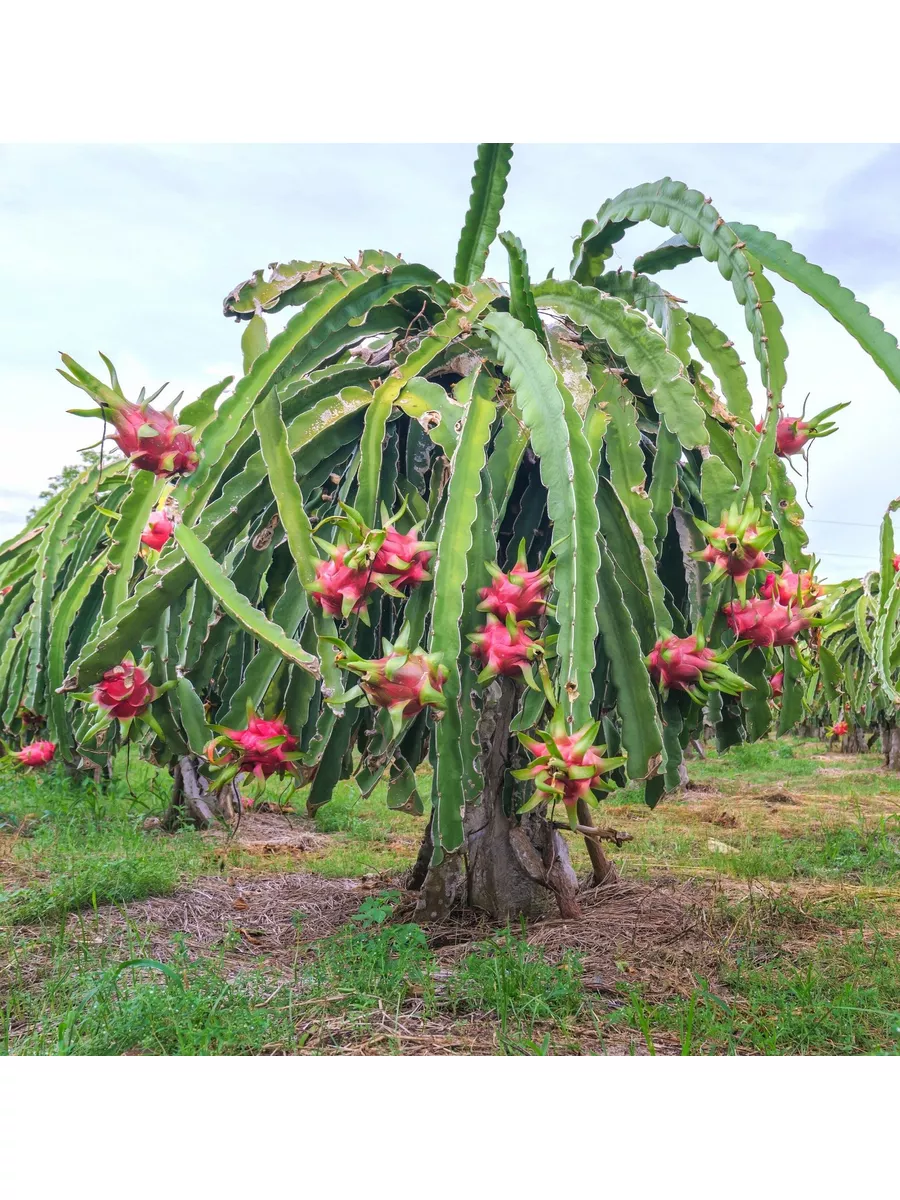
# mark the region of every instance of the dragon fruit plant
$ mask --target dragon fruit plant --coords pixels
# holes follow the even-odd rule
[[[513,151],[504,143],[480,148],[451,280],[389,252],[366,250],[353,260],[287,259],[237,285],[225,300],[225,314],[241,323],[239,380],[225,379],[182,408],[156,409],[157,395],[127,399],[111,365],[108,385],[66,355],[63,367],[108,424],[124,455],[79,474],[0,549],[0,733],[16,746],[31,741],[18,712],[38,712],[66,770],[102,767],[124,741],[173,774],[173,802],[202,824],[206,807],[226,804],[239,774],[302,783],[309,812],[328,802],[340,780],[352,777],[367,794],[383,782],[391,806],[430,813],[417,877],[424,916],[446,912],[461,896],[502,918],[573,898],[577,884],[552,805],[602,794],[610,777],[639,785],[650,806],[681,785],[683,750],[709,723],[721,748],[797,723],[819,677],[848,700],[838,656],[856,618],[844,612],[842,632],[821,623],[832,598],[815,593],[801,509],[786,467],[813,439],[832,434],[835,407],[807,421],[786,391],[786,343],[769,276],[774,272],[816,299],[900,387],[900,350],[846,289],[774,235],[721,215],[703,194],[669,178],[629,189],[604,203],[575,239],[569,276],[533,280],[525,250],[513,232],[499,232],[508,286],[484,275],[497,232]],[[726,329],[687,309],[656,274],[703,257],[730,283],[755,356],[746,370]],[[882,590],[868,589],[859,628],[869,636],[878,696],[897,688],[889,641],[893,545]],[[648,218],[667,229],[665,242],[623,271],[609,268],[626,230]],[[170,531],[155,516],[174,497],[179,517]],[[868,704],[866,687],[853,679],[854,713]],[[781,672],[783,696],[773,706],[769,679]],[[231,769],[232,785],[203,791]],[[279,314],[279,331],[269,338],[268,315]]]
[[[860,753],[879,739],[886,769],[900,771],[900,666],[895,655],[900,636],[900,577],[897,573],[893,516],[900,504],[896,499],[889,505],[880,530],[880,569],[826,588],[817,599],[820,609],[815,668],[807,689],[808,722],[826,734],[843,722],[849,726],[846,732],[855,735],[850,744]]]

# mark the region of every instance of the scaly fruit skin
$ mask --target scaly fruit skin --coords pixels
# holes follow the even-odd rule
[[[780,457],[790,457],[801,452],[810,440],[814,438],[828,436],[836,431],[837,426],[827,419],[850,403],[844,402],[830,407],[808,421],[800,417],[783,417],[777,421],[775,454]],[[764,421],[760,421],[755,428],[758,433],[763,433]]]
[[[481,602],[477,609],[491,614],[502,621],[511,615],[517,622],[541,616],[547,609],[547,595],[550,587],[552,567],[546,564],[535,570],[528,570],[526,561],[522,557],[509,573],[502,572],[496,564],[489,564],[488,569],[493,577],[491,585],[480,589]]]
[[[828,731],[831,736],[836,737],[845,736],[849,731],[849,726],[846,720],[840,719]]]
[[[406,509],[406,501],[393,519],[383,508],[384,528],[371,530],[357,510],[341,502],[342,517],[330,518],[346,535],[345,562],[348,568],[363,571],[370,575],[374,585],[396,596],[402,595],[401,588],[411,589],[432,578],[426,568],[435,551],[435,543],[418,540],[415,524],[408,533],[400,533],[395,523]]]
[[[511,617],[504,622],[489,614],[486,624],[478,628],[475,634],[468,635],[472,644],[468,650],[483,666],[479,679],[482,683],[498,675],[515,676],[528,673],[529,664],[541,650],[540,644],[527,634],[522,623],[516,623]]]
[[[249,713],[247,728],[242,730],[225,729],[220,737],[206,746],[207,759],[216,768],[235,768],[228,772],[229,777],[238,772],[251,773],[262,783],[272,775],[294,770],[293,760],[287,756],[296,751],[298,742],[281,719],[263,719]],[[217,753],[220,746],[225,746],[224,754]]]
[[[106,672],[93,692],[93,701],[113,718],[126,721],[144,714],[156,697],[157,693],[146,671],[132,661],[125,660]]]
[[[519,740],[535,758],[528,767],[511,773],[518,780],[534,780],[536,791],[535,798],[519,811],[524,811],[546,800],[562,800],[572,829],[577,826],[577,804],[579,799],[587,798],[594,789],[610,791],[612,786],[604,782],[601,776],[626,762],[623,757],[603,758],[605,746],[592,744],[601,722],[589,723],[574,733],[568,735],[562,711],[557,709],[549,728],[535,737],[519,734]]]
[[[361,678],[359,685],[343,696],[330,698],[328,703],[343,705],[361,692],[373,707],[387,708],[396,737],[404,720],[413,717],[427,707],[434,708],[436,720],[447,707],[442,689],[448,673],[437,656],[428,654],[421,648],[409,652],[407,640],[409,627],[404,627],[395,645],[384,640],[384,657],[371,660],[361,658],[345,643],[332,639],[339,648],[334,660]]]
[[[809,609],[797,609],[770,599],[755,597],[743,605],[737,602],[726,604],[723,609],[729,625],[739,639],[748,641],[757,648],[794,645],[798,634],[810,627]]]
[[[770,677],[769,681],[771,692],[773,697],[782,697],[784,688],[784,671],[779,671]]]
[[[772,524],[764,525],[762,511],[751,505],[743,514],[736,505],[723,514],[720,523],[716,528],[699,520],[697,524],[709,543],[705,549],[694,553],[693,557],[710,563],[714,566],[707,580],[711,583],[726,575],[735,580],[741,600],[745,598],[747,578],[751,572],[770,565],[765,552],[777,534]]]
[[[342,545],[334,547],[329,560],[318,560],[316,567],[316,581],[310,590],[311,597],[329,615],[345,619],[353,613],[358,613],[365,610],[368,598],[377,589],[377,581],[373,579],[371,569],[358,569],[344,564],[349,548]]]
[[[147,525],[141,535],[140,542],[155,551],[160,551],[174,533],[175,523],[162,511],[155,511],[150,514]]]
[[[20,765],[32,768],[46,766],[53,760],[56,749],[56,744],[49,741],[37,741],[23,747],[18,751],[12,753],[11,757]]]
[[[893,568],[895,572],[900,570],[900,554],[893,555]]]
[[[426,569],[433,553],[433,544],[419,541],[413,534],[402,534],[391,524],[384,529],[384,538],[372,561],[372,572],[380,582],[387,581],[396,589],[407,588],[411,589],[432,577]]]
[[[821,595],[822,589],[809,572],[795,573],[785,566],[780,575],[769,573],[760,589],[761,596],[766,599],[775,600],[784,605],[794,604],[804,609],[813,606]]]
[[[152,471],[158,478],[189,474],[196,470],[199,458],[190,435],[170,414],[156,410],[149,405],[139,406],[118,398],[118,403],[105,405],[104,410],[117,431],[114,438],[122,452],[129,457],[136,469]]]
[[[683,638],[671,636],[659,640],[645,660],[653,681],[664,695],[670,690],[683,690],[699,703],[712,689],[735,695],[751,686],[730,670],[711,648],[704,646],[697,634]]]

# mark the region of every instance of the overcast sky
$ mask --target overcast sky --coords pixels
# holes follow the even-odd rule
[[[0,484],[0,540],[13,534],[44,483],[93,438],[95,426],[65,413],[80,403],[76,391],[55,373],[60,349],[101,375],[98,349],[113,358],[127,395],[168,382],[190,400],[205,386],[240,367],[239,326],[221,316],[222,298],[257,267],[292,258],[340,259],[367,246],[391,250],[449,275],[467,203],[475,146],[452,145],[8,146],[0,148],[0,275],[5,303],[0,335],[0,405],[4,467]],[[895,334],[900,330],[900,235],[896,219],[900,190],[900,147],[888,145],[519,145],[516,149],[502,225],[518,234],[527,248],[534,277],[567,273],[572,239],[605,199],[629,186],[671,175],[708,194],[725,218],[771,229],[850,287]],[[900,492],[900,399],[863,350],[812,301],[775,278],[789,349],[786,407],[792,416],[810,391],[809,413],[849,399],[838,434],[814,444],[810,458],[809,538],[832,581],[877,566],[877,527],[888,501]],[[660,276],[661,282],[728,331],[746,360],[760,411],[763,397],[741,311],[715,266],[701,260]],[[612,265],[630,267],[635,255],[670,236],[654,225],[641,225],[620,242]],[[505,279],[505,255],[492,255],[488,272]]]

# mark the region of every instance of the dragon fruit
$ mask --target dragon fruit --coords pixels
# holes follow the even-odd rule
[[[31,768],[45,766],[53,760],[56,749],[56,744],[50,741],[39,741],[28,744],[10,756],[20,765]]]
[[[706,694],[715,689],[734,696],[752,686],[725,666],[727,655],[720,655],[704,645],[700,633],[683,638],[671,635],[659,640],[645,660],[653,681],[665,696],[671,689],[684,691],[698,702],[702,702]]]
[[[795,573],[785,566],[779,575],[768,573],[759,593],[766,599],[775,600],[784,605],[796,605],[802,608],[810,608],[816,603],[822,591],[821,587],[813,578],[810,572]]]
[[[798,634],[811,626],[811,618],[808,609],[797,609],[790,605],[784,605],[775,600],[755,596],[744,604],[733,602],[723,607],[729,625],[734,631],[738,639],[748,641],[756,647],[763,647],[794,645]]]
[[[157,696],[157,691],[150,682],[148,672],[132,660],[126,659],[106,672],[92,694],[95,704],[113,718],[126,721],[143,715]]]
[[[345,619],[353,613],[361,613],[364,620],[368,596],[377,589],[377,584],[370,569],[353,567],[346,564],[348,549],[345,545],[330,547],[331,559],[318,561],[316,565],[316,581],[310,589],[311,597],[329,615]]]
[[[435,543],[418,540],[415,524],[407,533],[401,533],[395,525],[407,508],[405,500],[399,512],[391,517],[383,507],[384,528],[371,530],[357,510],[341,502],[342,516],[327,518],[346,534],[345,561],[347,567],[364,572],[370,577],[373,585],[395,596],[403,596],[400,587],[411,589],[431,577],[426,568],[433,554]],[[329,543],[319,542],[330,553]]]
[[[579,799],[586,798],[595,790],[609,791],[614,790],[601,776],[625,763],[625,757],[604,758],[605,746],[593,744],[601,722],[588,723],[573,734],[568,733],[562,710],[557,709],[548,729],[532,737],[525,734],[518,735],[520,741],[535,758],[526,768],[511,772],[517,780],[534,780],[536,794],[517,811],[524,812],[548,800],[561,800],[565,807],[571,828],[578,827],[577,804]]]
[[[769,681],[771,692],[773,697],[782,697],[784,688],[784,673],[782,669],[770,677]]]
[[[715,527],[698,520],[697,525],[709,543],[705,549],[694,553],[693,557],[714,564],[707,580],[711,583],[727,575],[734,579],[741,599],[745,599],[747,578],[752,571],[770,565],[765,552],[777,534],[772,525],[764,525],[762,512],[752,505],[742,514],[735,504],[728,512],[723,512],[720,524]]]
[[[824,410],[815,417],[806,422],[803,417],[784,417],[778,420],[776,431],[776,455],[783,457],[790,457],[801,452],[809,441],[814,438],[828,436],[836,431],[837,425],[827,419],[847,406],[850,402],[843,402]],[[756,431],[760,433],[764,430],[764,420],[756,424]]]
[[[385,639],[383,643],[384,655],[378,659],[363,659],[340,639],[330,639],[338,648],[335,661],[360,677],[360,683],[343,695],[330,697],[329,704],[341,706],[362,694],[373,707],[386,708],[396,737],[404,720],[414,717],[426,707],[435,709],[438,718],[447,707],[442,689],[447,677],[447,672],[438,656],[427,654],[421,647],[411,652],[408,647],[410,628],[405,625],[394,645]]]
[[[299,741],[289,730],[282,718],[264,719],[255,715],[251,708],[248,712],[248,724],[244,730],[222,729],[220,735],[206,746],[206,757],[214,769],[214,786],[220,787],[237,773],[253,774],[261,785],[270,775],[296,771],[295,756]]]
[[[842,718],[836,722],[828,731],[829,735],[835,737],[845,736],[849,731],[849,726],[847,721]]]
[[[372,571],[380,583],[387,580],[394,589],[412,588],[432,577],[426,569],[432,556],[434,544],[420,541],[413,533],[402,534],[391,524],[383,530],[384,538],[372,562]]]
[[[175,528],[174,521],[163,511],[159,510],[151,513],[147,525],[140,536],[140,542],[155,551],[160,551],[170,538]]]
[[[900,554],[893,555],[893,568],[895,572],[900,570]]]
[[[478,677],[478,682],[485,682],[499,675],[515,677],[521,675],[530,687],[537,688],[531,670],[530,663],[543,652],[543,646],[526,632],[526,626],[531,626],[531,622],[518,622],[510,614],[503,623],[496,616],[489,614],[485,625],[479,627],[475,633],[468,636],[470,642],[469,653],[481,663],[483,668]]]
[[[511,616],[518,622],[540,616],[546,611],[553,566],[548,557],[537,570],[527,570],[524,541],[521,546],[516,564],[509,573],[504,573],[495,562],[484,564],[492,577],[492,584],[480,589],[481,602],[477,609],[491,614],[502,621]]]

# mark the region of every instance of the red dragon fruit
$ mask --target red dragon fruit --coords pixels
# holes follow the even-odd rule
[[[478,609],[489,613],[503,621],[512,616],[517,622],[541,616],[546,610],[553,566],[548,557],[537,570],[527,570],[524,542],[520,548],[517,563],[509,573],[504,573],[496,563],[485,564],[492,578],[492,584],[480,589],[481,602]]]
[[[490,613],[485,625],[479,627],[476,633],[468,635],[471,645],[468,650],[484,667],[478,677],[478,682],[485,682],[499,675],[513,677],[521,675],[532,689],[537,687],[531,671],[530,663],[544,651],[541,643],[531,638],[524,627],[531,622],[517,622],[510,614],[504,623]]]
[[[808,609],[797,609],[770,599],[755,596],[744,604],[734,602],[723,607],[728,623],[740,640],[745,640],[759,648],[794,645],[798,634],[811,626],[811,620]]]
[[[784,673],[782,669],[770,677],[769,682],[772,696],[777,698],[783,696],[784,684]]]
[[[580,798],[589,798],[592,790],[612,791],[613,787],[601,778],[604,774],[624,764],[625,757],[603,758],[605,746],[593,744],[601,722],[588,723],[573,734],[568,733],[562,710],[557,708],[548,730],[539,733],[534,737],[519,733],[519,739],[534,757],[528,767],[511,772],[516,779],[535,781],[535,795],[518,810],[524,812],[548,800],[561,800],[566,809],[570,825],[574,828],[578,826],[577,805]]]
[[[156,699],[157,691],[150,682],[148,672],[132,660],[126,659],[105,673],[93,693],[93,701],[111,717],[125,721],[144,715],[152,702]]]
[[[154,551],[160,551],[170,538],[175,528],[174,521],[162,510],[151,512],[147,525],[141,534],[140,541]]]
[[[802,417],[784,417],[778,420],[776,431],[776,455],[783,457],[790,457],[801,452],[809,441],[814,438],[828,436],[836,431],[837,425],[827,419],[847,406],[850,402],[844,402],[830,407],[808,421]],[[756,424],[756,431],[760,433],[764,430],[764,420]]]
[[[345,560],[349,549],[344,545],[330,547],[331,559],[318,561],[316,565],[316,581],[310,590],[312,598],[329,615],[345,619],[353,613],[362,613],[364,620],[367,598],[377,589],[377,581],[373,578],[371,569],[347,566]]]
[[[846,720],[842,718],[829,728],[827,732],[833,737],[838,737],[845,736],[849,731],[849,726]]]
[[[686,691],[696,702],[701,702],[706,694],[715,689],[734,696],[752,686],[725,666],[727,655],[720,655],[703,644],[701,635],[695,634],[681,639],[672,635],[659,640],[645,660],[653,681],[664,695],[670,690]]]
[[[373,575],[377,576],[379,583],[386,581],[395,589],[412,588],[431,577],[426,568],[432,556],[433,544],[420,541],[414,533],[402,534],[390,523],[383,531],[384,538],[372,562]]]
[[[142,391],[137,404],[129,402],[122,394],[112,365],[107,361],[113,387],[104,385],[67,355],[63,354],[62,359],[69,371],[60,371],[65,378],[88,393],[99,406],[99,410],[68,410],[80,416],[102,416],[114,426],[116,432],[113,436],[119,447],[137,469],[152,471],[158,478],[189,474],[197,469],[199,458],[187,427],[178,424],[171,412],[153,409]]]
[[[900,554],[893,555],[893,568],[895,572],[900,570]]]
[[[295,771],[294,754],[299,743],[281,718],[265,719],[256,716],[251,709],[248,713],[248,725],[244,730],[223,729],[220,735],[206,746],[206,757],[216,770],[215,786],[220,787],[238,772],[253,774],[261,784],[272,775]]]
[[[25,746],[13,753],[11,757],[20,765],[32,768],[46,766],[53,760],[56,749],[56,744],[50,741],[36,741]]]
[[[446,709],[446,701],[442,690],[447,677],[447,672],[438,656],[427,654],[421,647],[412,652],[408,649],[409,627],[405,625],[394,645],[384,639],[384,657],[371,660],[363,659],[340,639],[329,639],[339,648],[334,660],[360,677],[360,683],[343,695],[330,697],[329,704],[341,706],[363,694],[372,706],[387,709],[396,737],[404,720],[415,716],[428,706],[436,710],[438,717]]]
[[[764,524],[762,511],[751,505],[742,514],[735,504],[728,512],[723,512],[720,524],[715,527],[698,520],[697,525],[709,543],[705,550],[696,552],[693,557],[712,563],[714,567],[707,579],[711,583],[727,575],[734,579],[742,600],[746,594],[746,581],[751,571],[768,566],[765,551],[777,535],[773,526]]]
[[[370,529],[357,510],[341,502],[340,506],[343,515],[326,519],[338,526],[346,535],[345,560],[347,567],[365,572],[376,586],[395,596],[402,596],[401,588],[411,589],[431,577],[426,568],[433,554],[435,543],[418,540],[415,524],[407,533],[400,532],[395,525],[407,508],[405,500],[398,513],[391,517],[383,507],[384,526],[380,529]],[[328,543],[320,543],[330,552]]]
[[[801,608],[808,608],[813,606],[820,596],[822,589],[814,580],[810,572],[795,573],[785,566],[780,575],[769,573],[760,589],[763,598],[777,601],[785,605],[795,605]]]

